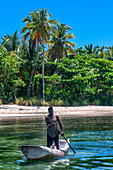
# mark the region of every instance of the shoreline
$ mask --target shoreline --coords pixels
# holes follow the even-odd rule
[[[113,106],[81,106],[67,107],[53,106],[54,112],[56,114],[62,116],[69,116],[84,117],[88,116],[92,117],[99,116],[113,116]],[[46,116],[44,115],[48,114],[48,107],[50,106],[27,106],[9,105],[0,105],[0,118],[7,117],[25,117],[42,116]]]

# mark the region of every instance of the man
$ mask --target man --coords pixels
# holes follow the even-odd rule
[[[54,141],[57,148],[58,150],[59,148],[59,132],[57,124],[58,121],[61,130],[61,134],[62,136],[64,135],[63,130],[62,124],[61,123],[59,117],[54,114],[53,113],[53,107],[49,107],[48,110],[49,113],[45,118],[47,126],[47,147],[48,147],[52,146],[53,142]]]

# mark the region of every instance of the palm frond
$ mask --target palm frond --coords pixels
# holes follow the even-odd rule
[[[23,35],[23,41],[25,41],[30,35],[30,31],[28,32],[27,33]]]
[[[56,25],[58,21],[55,19],[51,20],[49,20],[49,23],[52,24]]]
[[[76,47],[76,43],[71,42],[69,41],[65,41],[64,44],[70,46],[72,46],[74,49]]]
[[[25,21],[30,22],[31,22],[31,20],[29,16],[25,17],[23,20],[23,22],[27,22]]]
[[[68,49],[75,54],[76,54],[75,50],[68,44],[66,46],[67,50]]]
[[[56,36],[54,37],[58,37],[58,33],[56,29],[55,31],[53,28],[52,33]]]
[[[74,33],[71,33],[67,34],[63,37],[65,40],[70,39],[77,38],[72,34]]]
[[[28,31],[28,28],[27,27],[23,27],[21,30],[21,34],[26,33],[24,32]]]

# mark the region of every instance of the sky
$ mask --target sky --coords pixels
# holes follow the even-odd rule
[[[76,48],[83,47],[84,49],[84,45],[93,44],[93,46],[98,45],[101,47],[104,45],[105,46],[112,46],[113,44],[113,0],[1,0],[0,5],[0,43],[1,41],[1,37],[3,37],[5,33],[6,34],[13,35],[13,34],[17,29],[19,35],[21,28],[25,26],[25,24],[22,19],[29,15],[29,13],[35,11],[33,10],[38,9],[47,8],[48,10],[52,15],[51,19],[56,19],[61,23],[63,23],[72,27],[72,31],[71,32],[77,37],[75,40],[71,40],[76,43]]]

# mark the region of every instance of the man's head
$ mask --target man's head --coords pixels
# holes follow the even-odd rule
[[[53,107],[51,105],[48,109],[49,114],[53,114]]]

